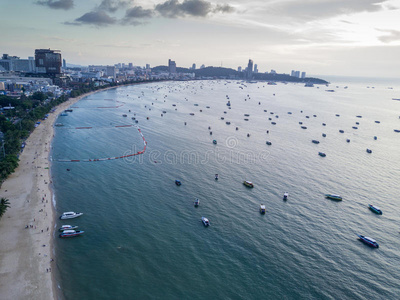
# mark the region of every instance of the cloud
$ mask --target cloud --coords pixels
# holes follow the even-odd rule
[[[269,7],[278,15],[288,17],[292,19],[307,20],[313,20],[343,15],[348,15],[363,12],[376,12],[384,9],[383,5],[387,0],[350,0],[352,1],[344,0],[305,0],[303,1],[291,0],[280,3],[276,3]]]
[[[56,1],[52,0],[48,0],[46,1],[36,1],[35,3],[39,5],[46,6],[52,9],[59,9],[68,10],[73,8],[74,6],[74,1],[72,0],[60,0]]]
[[[106,12],[102,11],[93,11],[85,14],[79,18],[75,19],[75,23],[71,23],[67,25],[77,25],[88,24],[98,26],[104,26],[111,25],[116,23],[116,19],[112,17],[109,16]]]
[[[378,37],[378,39],[384,43],[388,43],[396,41],[400,41],[400,31],[394,30],[379,30],[378,28],[378,31],[380,31],[388,34]]]
[[[126,7],[129,3],[129,1],[113,0],[103,0],[98,7],[98,11],[99,10],[110,12],[112,13],[117,11],[118,9]]]
[[[214,6],[211,2],[206,1],[202,0],[185,0],[181,3],[177,0],[168,0],[161,4],[157,4],[154,9],[157,12],[164,17],[171,18],[175,18],[189,16],[202,17],[206,17],[208,14],[216,12],[233,12],[234,8],[227,4]]]
[[[146,19],[151,18],[154,14],[153,10],[149,9],[144,9],[140,6],[134,6],[136,7],[129,8],[126,12],[125,16],[120,23],[124,24],[137,25],[143,24],[143,22],[139,21],[136,20],[139,19]]]

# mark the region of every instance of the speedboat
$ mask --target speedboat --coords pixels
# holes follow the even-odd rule
[[[369,209],[375,213],[378,214],[382,214],[382,210],[380,208],[373,205],[369,204]]]
[[[289,193],[287,192],[285,192],[283,196],[283,200],[287,200]]]
[[[82,215],[83,213],[68,212],[64,212],[60,217],[60,219],[69,219],[78,217]]]
[[[371,247],[378,248],[379,248],[379,246],[377,242],[373,239],[362,235],[357,235],[361,241]]]
[[[342,197],[340,195],[330,194],[325,194],[325,197],[332,200],[342,201]]]
[[[302,129],[307,129],[307,127],[305,126],[301,126]]]
[[[218,180],[218,174],[215,174],[215,180]]]
[[[267,146],[268,145],[272,145],[273,144],[269,141],[266,141]]]
[[[339,130],[340,133],[344,133],[344,130]]]
[[[217,140],[213,140],[213,144],[217,144]]]
[[[265,205],[261,204],[260,205],[260,212],[261,214],[265,214],[266,210],[266,209]]]
[[[252,182],[248,181],[244,181],[243,184],[248,187],[253,188],[254,186]]]
[[[204,217],[201,218],[201,219],[204,225],[205,227],[206,225],[206,227],[210,225],[210,223],[208,219]]]
[[[62,123],[56,123],[55,126],[60,127],[65,125]]]
[[[317,140],[312,140],[312,143],[317,144],[321,143]]]
[[[180,186],[182,184],[180,180],[175,180],[175,184],[178,186]]]
[[[322,137],[326,137],[326,134],[324,133],[322,133]]]
[[[76,229],[77,227],[78,229],[78,226],[70,225],[62,225],[60,229],[59,227],[59,231],[72,230]]]
[[[350,140],[351,139],[346,139],[346,143],[347,141],[349,144]]]
[[[199,206],[199,200],[197,197],[194,203],[194,206],[197,207]]]
[[[367,148],[366,151],[368,153],[372,153],[372,150]]]
[[[67,237],[74,237],[80,235],[84,233],[84,231],[78,230],[67,230],[63,231],[59,236],[62,238]]]
[[[326,157],[326,154],[323,152],[318,152],[318,154],[322,157]]]

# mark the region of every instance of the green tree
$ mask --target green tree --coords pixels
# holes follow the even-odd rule
[[[9,201],[9,199],[2,197],[0,200],[0,219],[3,216],[6,211],[10,206]]]

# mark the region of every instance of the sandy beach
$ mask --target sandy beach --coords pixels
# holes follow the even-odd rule
[[[26,146],[20,157],[19,167],[3,184],[0,191],[0,197],[8,198],[11,206],[0,220],[0,296],[1,300],[32,299],[55,299],[53,272],[55,268],[56,259],[53,255],[54,215],[52,200],[49,153],[54,132],[53,125],[59,113],[89,94],[79,96],[57,106],[55,111],[34,130],[26,142]]]

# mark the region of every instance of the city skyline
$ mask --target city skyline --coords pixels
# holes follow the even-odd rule
[[[168,59],[173,59],[178,67],[189,67],[193,65],[220,66],[237,69],[240,65],[243,69],[250,58],[257,64],[260,73],[273,69],[280,73],[290,73],[293,69],[304,70],[309,74],[326,75],[398,77],[400,65],[397,55],[400,50],[400,25],[397,21],[400,8],[400,0],[381,1],[377,0],[356,0],[345,2],[337,0],[311,1],[254,1],[243,3],[237,0],[226,1],[216,0],[211,1],[199,0],[140,1],[92,0],[82,3],[75,0],[59,0],[27,1],[2,1],[1,10],[7,12],[0,22],[3,30],[1,52],[25,58],[33,55],[35,49],[61,49],[63,59],[72,64],[89,65],[93,64],[112,65],[121,62],[144,66],[148,63],[152,66],[165,65]]]

